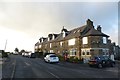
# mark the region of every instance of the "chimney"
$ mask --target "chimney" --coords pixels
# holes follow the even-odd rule
[[[88,26],[93,26],[93,21],[92,21],[89,19],[86,21]]]
[[[101,28],[99,24],[97,27],[97,29],[100,33],[101,32]]]
[[[52,34],[49,34],[48,37],[49,39],[47,40],[51,40],[52,38]]]
[[[40,44],[41,42],[41,37],[39,40]]]
[[[89,18],[86,22],[88,27],[91,29],[92,28],[94,28],[93,24],[93,20],[92,22]]]

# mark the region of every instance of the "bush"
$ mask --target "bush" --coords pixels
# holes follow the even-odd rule
[[[79,60],[76,56],[74,59],[74,62],[78,63],[79,61]]]
[[[69,58],[69,62],[73,62],[74,60],[74,56],[73,56]]]
[[[56,55],[58,56],[60,61],[64,61],[64,57],[60,55]]]
[[[37,58],[39,58],[43,57],[43,52],[35,52]]]
[[[8,57],[8,55],[5,51],[3,54],[2,52],[2,58]]]
[[[69,62],[78,63],[81,61],[76,57],[73,56],[69,58]]]

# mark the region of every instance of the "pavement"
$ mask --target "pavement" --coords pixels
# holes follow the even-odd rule
[[[2,79],[2,64],[0,64],[0,80]]]
[[[2,58],[0,58],[0,80],[2,77]]]

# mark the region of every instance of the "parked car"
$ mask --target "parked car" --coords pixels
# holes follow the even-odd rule
[[[16,55],[20,54],[17,52],[12,53],[15,55]]]
[[[88,63],[90,67],[94,66],[95,67],[101,68],[109,66],[114,67],[115,65],[115,61],[111,60],[108,56],[97,56],[99,57],[94,57],[91,59],[90,59]]]
[[[25,54],[25,52],[23,52],[22,55],[23,57]]]
[[[29,53],[29,58],[36,58],[36,54],[35,53],[31,53],[30,55]]]
[[[29,57],[29,53],[25,52],[26,53],[22,53],[22,56],[27,57]]]
[[[43,56],[46,57],[46,55],[53,54],[55,55],[55,53],[44,53]]]
[[[58,63],[59,62],[59,58],[54,54],[49,54],[44,57],[45,62],[54,63]]]

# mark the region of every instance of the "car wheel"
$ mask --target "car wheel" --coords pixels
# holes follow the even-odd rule
[[[50,63],[50,60],[48,60],[48,63]]]
[[[98,68],[102,68],[103,67],[102,64],[98,64]]]
[[[114,67],[116,65],[113,63],[111,63],[111,67]]]
[[[89,67],[92,67],[92,65],[89,65]]]

